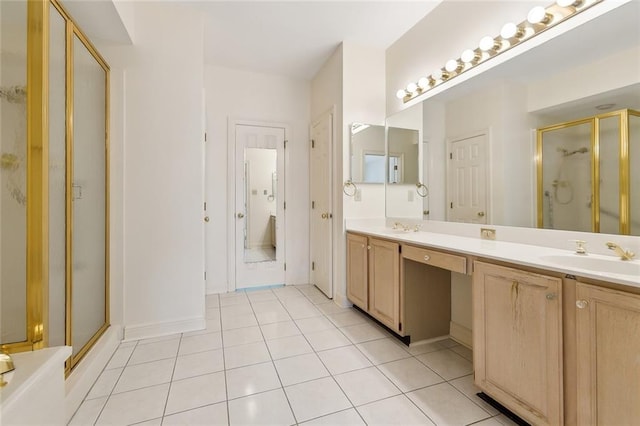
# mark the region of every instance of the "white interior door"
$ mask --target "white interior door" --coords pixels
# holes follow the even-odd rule
[[[235,202],[234,221],[235,285],[236,289],[273,285],[285,284],[284,192],[285,194],[284,158],[285,128],[250,125],[236,123],[234,127],[235,133]]]
[[[310,260],[311,268],[310,275],[311,283],[315,285],[329,297],[333,298],[332,266],[332,224],[333,220],[332,207],[332,163],[331,159],[332,147],[332,114],[327,114],[312,126],[312,146],[310,152],[310,193],[311,197],[310,238]]]
[[[488,187],[487,176],[487,144],[488,139],[486,133],[449,141],[448,180],[449,184],[448,209],[447,220],[451,221],[483,224],[487,223],[488,214],[487,207],[487,192]]]

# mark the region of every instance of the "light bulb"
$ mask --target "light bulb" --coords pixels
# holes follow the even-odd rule
[[[430,80],[426,77],[423,77],[418,80],[418,85],[422,90],[426,89],[430,86],[429,81]]]
[[[582,2],[582,0],[557,0],[557,2],[556,2],[559,7],[566,7],[577,6],[581,4]]]
[[[396,96],[399,99],[403,99],[406,95],[406,91],[403,89],[401,89],[397,91]]]
[[[519,32],[518,28],[515,24],[510,22],[510,23],[505,24],[502,28],[500,34],[503,39],[510,39],[517,36]]]
[[[412,82],[407,85],[406,90],[409,94],[414,93],[416,92],[418,88],[417,84]]]
[[[442,80],[443,78],[443,73],[442,69],[438,69],[432,73],[431,77],[435,80]]]
[[[472,63],[478,59],[477,55],[474,51],[470,49],[467,49],[461,53],[461,60],[465,63]]]
[[[458,61],[453,59],[450,60],[445,63],[445,67],[446,71],[451,72],[453,72],[457,70],[458,68]]]
[[[495,41],[493,37],[489,36],[485,36],[480,40],[479,44],[479,48],[483,51],[489,51],[494,49],[495,47]]]
[[[551,18],[551,15],[547,14],[545,8],[541,6],[536,6],[530,10],[527,16],[527,21],[532,24],[538,24],[543,23],[545,24],[549,22]]]

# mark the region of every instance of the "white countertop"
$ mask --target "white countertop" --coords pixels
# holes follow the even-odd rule
[[[601,264],[607,265],[611,262],[624,262],[616,257],[597,254],[579,255],[572,251],[526,244],[460,236],[433,232],[421,231],[416,232],[395,230],[385,227],[353,222],[347,226],[347,230],[425,247],[439,249],[508,262],[520,265],[559,272],[576,276],[594,279],[640,288],[640,260],[623,261],[627,264],[611,266],[623,266],[632,274],[622,274],[599,271]],[[588,269],[569,264],[574,258],[582,258],[579,262],[589,263]],[[567,262],[562,261],[567,258]]]

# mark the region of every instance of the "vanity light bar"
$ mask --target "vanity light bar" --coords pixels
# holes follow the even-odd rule
[[[495,37],[487,36],[481,39],[477,48],[464,50],[459,59],[450,59],[443,67],[436,70],[428,76],[423,76],[417,82],[411,82],[404,88],[397,91],[396,96],[405,103],[410,101],[437,86],[500,54],[546,30],[605,0],[558,0],[548,7],[536,6],[528,13],[527,19],[517,25],[510,22],[504,25],[499,35]]]

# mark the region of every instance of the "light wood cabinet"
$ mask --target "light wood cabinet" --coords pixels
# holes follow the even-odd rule
[[[401,335],[400,316],[400,245],[396,242],[384,240],[352,233],[347,233],[347,297],[354,304],[392,330]]]
[[[372,316],[391,329],[396,331],[400,331],[400,276],[399,267],[400,245],[395,242],[369,238],[369,312]]]
[[[368,302],[368,242],[368,238],[364,236],[350,233],[347,233],[347,298],[355,305],[366,311],[369,309]]]
[[[577,425],[637,425],[640,418],[640,296],[577,282],[576,287],[577,396]]]
[[[537,425],[563,425],[563,406],[562,280],[557,278],[477,261],[474,263],[473,284],[473,315],[475,384],[485,392],[528,422]]]

